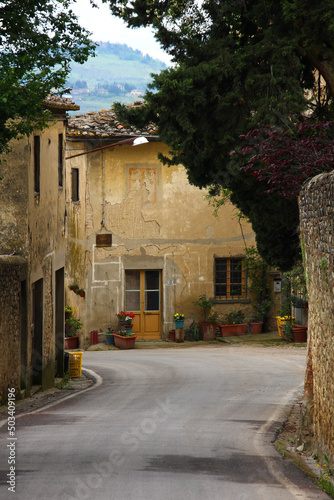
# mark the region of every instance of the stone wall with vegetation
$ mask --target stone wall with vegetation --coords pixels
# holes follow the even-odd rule
[[[334,457],[334,363],[334,173],[319,175],[306,184],[300,195],[300,226],[303,252],[305,261],[307,284],[309,299],[308,354],[305,383],[305,390],[308,412],[313,421],[314,449],[318,452]]]

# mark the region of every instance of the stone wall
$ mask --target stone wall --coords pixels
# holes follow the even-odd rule
[[[28,253],[27,238],[26,238],[28,227],[28,215],[27,211],[28,197],[27,185],[28,181],[28,143],[27,139],[21,139],[20,141],[16,140],[10,142],[11,152],[2,159],[0,166],[0,211],[1,215],[0,222],[0,255],[9,255],[13,254],[27,257]]]
[[[334,358],[334,213],[334,173],[319,175],[307,183],[300,195],[300,226],[303,251],[306,267],[308,295],[309,293],[308,354],[305,383],[305,394],[308,406],[309,416],[313,419],[314,448],[319,453],[325,453],[334,458],[334,452]]]
[[[60,183],[58,154],[60,142],[65,136],[65,116],[57,116],[44,131],[34,131],[40,138],[40,185],[39,192],[35,193],[34,144],[34,135],[17,140],[12,140],[10,152],[3,157],[0,166],[0,234],[0,396],[3,401],[7,396],[8,387],[15,387],[19,396],[29,394],[31,384],[42,386],[43,390],[53,386],[55,374],[55,357],[56,327],[59,337],[63,335],[64,326],[59,318],[57,325],[54,315],[56,308],[56,297],[64,296],[64,284],[56,281],[56,272],[65,268],[65,183]],[[41,292],[35,297],[36,283],[42,283]],[[42,346],[39,349],[39,337],[34,329],[37,323]],[[60,345],[58,364],[60,364],[63,349]],[[36,373],[37,365],[41,375],[40,380]],[[58,304],[58,319],[61,314]],[[34,319],[34,311],[38,317]]]
[[[21,330],[22,322],[21,293],[21,283],[26,277],[26,264],[23,258],[13,256],[7,257],[1,256],[0,261],[0,362],[0,405],[6,403],[9,388],[15,388],[17,395],[21,389],[21,378],[24,374],[20,372],[26,368],[22,364],[24,360],[21,359]]]

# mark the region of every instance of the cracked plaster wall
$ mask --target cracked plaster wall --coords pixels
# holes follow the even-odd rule
[[[79,168],[82,181],[85,185],[78,206],[69,203],[68,209],[69,217],[69,280],[79,280],[79,285],[86,289],[86,297],[80,303],[75,295],[68,292],[68,298],[84,318],[86,343],[90,342],[90,330],[106,331],[107,326],[117,326],[116,312],[124,308],[124,274],[126,269],[160,269],[162,273],[163,310],[162,315],[162,334],[167,337],[169,329],[173,327],[173,315],[176,310],[184,312],[187,318],[187,323],[191,323],[193,314],[199,320],[201,312],[192,304],[202,292],[213,297],[214,256],[226,257],[244,254],[244,242],[234,207],[228,204],[221,209],[218,218],[213,217],[212,210],[205,197],[206,191],[189,185],[185,170],[182,166],[168,167],[161,164],[156,157],[160,150],[167,154],[167,149],[162,143],[151,143],[137,147],[125,146],[93,153],[68,161],[68,172],[73,165]],[[96,248],[96,234],[112,233],[112,247]],[[243,222],[244,236],[249,246],[255,242],[251,226]],[[248,307],[246,304],[229,304],[229,310]],[[218,312],[226,312],[226,306],[216,305]],[[74,241],[76,245],[75,255],[71,246]],[[76,150],[84,150],[83,142]],[[74,267],[79,261],[80,265],[75,272]]]

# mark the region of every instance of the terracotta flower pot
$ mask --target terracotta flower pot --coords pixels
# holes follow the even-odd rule
[[[249,324],[251,332],[251,334],[261,334],[262,332],[263,326],[263,322],[250,322]]]
[[[307,342],[307,326],[297,325],[297,324],[292,328],[293,340],[296,343],[302,343]]]
[[[221,330],[222,336],[234,336],[245,335],[246,333],[247,328],[247,324],[233,324],[229,325],[219,325],[219,326]]]
[[[134,348],[135,343],[136,335],[132,335],[131,337],[127,337],[121,336],[117,334],[114,334],[114,338],[115,346],[121,349],[129,349]]]
[[[76,336],[72,336],[74,337],[65,337],[64,342],[64,349],[76,349],[78,346],[78,337]]]
[[[214,323],[200,322],[199,324],[200,336],[201,340],[207,341],[214,340],[215,340],[216,330],[216,323]]]
[[[175,341],[175,330],[170,330],[169,333],[169,340],[171,341]]]

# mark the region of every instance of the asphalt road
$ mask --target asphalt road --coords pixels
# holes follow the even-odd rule
[[[15,494],[9,491],[6,476],[9,471],[8,459],[12,451],[6,425],[0,429],[0,499],[13,498],[19,500],[83,500],[87,499],[116,500],[199,500],[207,499],[246,500],[263,500],[324,499],[329,497],[316,488],[304,474],[280,456],[271,443],[275,431],[285,417],[287,405],[303,382],[305,367],[305,353],[294,349],[242,347],[225,347],[220,348],[204,347],[172,349],[84,352],[83,366],[96,372],[103,380],[93,388],[35,413],[25,414],[16,420],[15,463]]]

